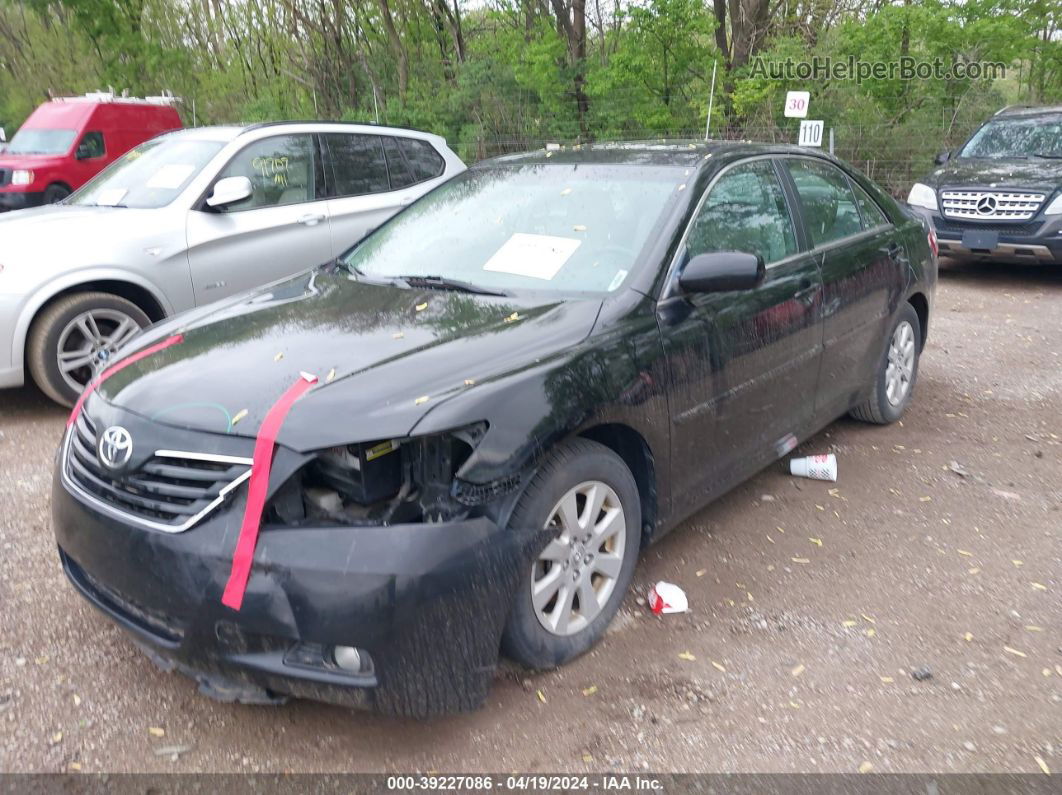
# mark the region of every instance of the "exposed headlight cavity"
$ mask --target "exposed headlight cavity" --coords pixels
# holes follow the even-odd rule
[[[486,433],[487,423],[480,422],[448,432],[418,437],[354,444],[322,450],[275,494],[267,510],[267,521],[290,526],[304,524],[386,525],[396,523],[435,522],[448,521],[468,513],[470,507],[453,497],[455,476]]]

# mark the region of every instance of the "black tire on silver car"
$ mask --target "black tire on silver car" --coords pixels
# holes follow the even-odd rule
[[[34,320],[30,329],[27,346],[27,363],[34,382],[51,400],[71,407],[93,376],[93,364],[101,364],[125,342],[151,322],[148,316],[132,302],[113,294],[98,292],[82,292],[59,298],[45,308]]]
[[[520,499],[510,522],[513,526],[539,526],[551,531],[551,538],[523,576],[501,641],[504,654],[530,668],[551,668],[562,664],[587,651],[597,642],[616,613],[629,586],[637,561],[641,535],[641,507],[637,483],[623,460],[609,448],[587,439],[575,439],[559,447],[542,467]]]
[[[852,409],[850,413],[855,419],[877,424],[890,424],[901,418],[911,399],[917,377],[921,342],[921,324],[917,313],[912,305],[905,303],[892,327],[883,356],[876,370],[874,392],[866,402]]]

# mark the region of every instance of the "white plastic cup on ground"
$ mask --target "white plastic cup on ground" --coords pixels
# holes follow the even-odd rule
[[[825,454],[791,459],[790,463],[790,471],[791,475],[826,481],[837,481],[837,463],[835,454]]]
[[[648,596],[648,604],[653,613],[658,614],[682,613],[688,611],[688,600],[684,591],[678,585],[661,581],[650,589]]]

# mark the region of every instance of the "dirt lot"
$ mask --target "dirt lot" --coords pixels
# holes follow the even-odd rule
[[[636,587],[606,640],[596,651],[559,671],[536,675],[502,667],[487,707],[479,713],[425,723],[401,722],[302,701],[278,708],[220,705],[204,699],[187,679],[158,672],[115,627],[75,594],[60,572],[47,514],[52,458],[66,416],[31,389],[0,393],[0,765],[4,771],[607,771],[857,771],[1015,771],[1062,770],[1062,271],[945,266],[913,408],[902,425],[880,428],[842,420],[802,447],[807,452],[836,452],[841,476],[836,484],[793,479],[773,467],[707,509],[648,552],[636,575]],[[652,617],[636,599],[658,578],[677,582],[689,593],[692,611],[684,616]],[[932,676],[916,681],[911,672],[922,667]]]

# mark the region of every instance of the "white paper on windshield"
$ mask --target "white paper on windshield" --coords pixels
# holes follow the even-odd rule
[[[561,237],[521,233],[516,233],[501,246],[484,266],[484,270],[510,274],[551,281],[581,244],[581,240]]]
[[[129,189],[121,188],[112,188],[100,191],[95,198],[96,204],[103,206],[114,206],[121,203]]]
[[[195,170],[195,166],[188,164],[169,164],[160,168],[146,183],[146,188],[167,189],[173,190],[178,189]]]
[[[609,292],[615,291],[623,282],[628,274],[628,270],[622,269],[617,271],[612,281],[607,288]]]

